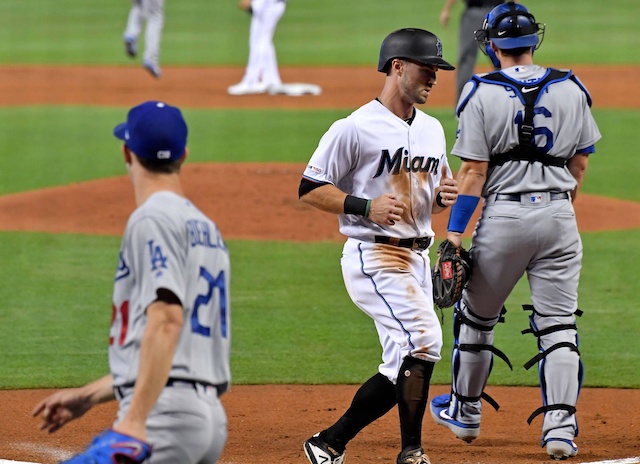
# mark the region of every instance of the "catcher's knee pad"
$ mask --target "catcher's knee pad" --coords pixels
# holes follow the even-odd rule
[[[543,401],[543,406],[534,411],[528,419],[529,424],[538,414],[545,413],[545,417],[543,425],[543,438],[552,430],[566,429],[570,439],[577,434],[577,423],[575,417],[576,405],[583,378],[583,369],[580,357],[577,329],[575,315],[582,315],[579,309],[575,314],[564,316],[548,316],[540,314],[530,305],[524,305],[524,309],[533,313],[529,316],[530,328],[521,332],[524,334],[531,333],[537,338],[539,353],[524,365],[527,370],[537,363],[539,368],[539,375]]]
[[[502,359],[513,369],[507,356],[501,351],[493,346],[494,335],[493,330],[496,323],[504,321],[503,316],[506,311],[504,307],[499,317],[489,320],[483,319],[474,314],[467,308],[460,308],[460,305],[456,305],[454,313],[454,344],[452,358],[452,394],[460,403],[475,403],[479,409],[480,398],[485,398],[495,409],[499,409],[497,403],[487,395],[483,393],[488,378],[493,366],[493,358],[495,354]]]

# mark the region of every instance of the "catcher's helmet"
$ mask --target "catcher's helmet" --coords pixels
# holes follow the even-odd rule
[[[455,68],[442,58],[442,44],[439,38],[435,35],[423,29],[411,28],[405,28],[394,31],[385,38],[381,46],[378,67],[379,72],[387,72],[391,59],[398,58],[404,59],[425,65],[434,65],[443,70],[454,70]]]
[[[483,52],[492,41],[498,49],[510,49],[530,47],[537,49],[542,42],[544,36],[545,24],[537,23],[534,17],[523,4],[515,4],[513,1],[499,5],[489,12],[485,19],[481,30],[475,31],[475,38]]]

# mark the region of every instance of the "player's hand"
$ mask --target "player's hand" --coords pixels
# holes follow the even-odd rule
[[[439,17],[440,23],[441,25],[446,28],[449,22],[449,20],[450,12],[447,10],[443,10],[440,15],[440,19]]]
[[[52,433],[59,429],[68,422],[81,416],[93,406],[93,402],[83,394],[81,388],[72,388],[68,389],[60,390],[46,398],[36,405],[32,412],[33,417],[41,414],[42,422],[39,427],[42,430]]]
[[[409,207],[405,203],[397,199],[396,195],[390,194],[384,194],[373,200],[370,207],[368,218],[374,222],[381,225],[393,225],[402,218],[403,211]]]
[[[251,0],[239,0],[238,5],[239,8],[244,11],[251,14],[252,13],[252,9]]]
[[[458,195],[458,186],[457,181],[448,175],[447,167],[445,165],[442,169],[442,174],[440,183],[436,191],[436,196],[439,192],[441,201],[446,207],[452,206],[457,201]]]

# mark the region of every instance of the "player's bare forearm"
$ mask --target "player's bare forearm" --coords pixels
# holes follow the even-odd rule
[[[300,197],[301,201],[324,211],[335,214],[342,214],[344,211],[344,201],[347,194],[331,184],[325,184],[312,190]]]
[[[451,11],[453,6],[456,1],[457,0],[445,0],[445,2],[441,11],[440,16],[440,22],[443,27],[446,27],[448,24]]]
[[[483,161],[464,160],[457,175],[458,190],[458,194],[462,195],[481,196],[483,187],[487,179],[488,163]]]
[[[160,394],[166,385],[183,324],[182,306],[178,304],[172,304],[161,301],[156,301],[147,308],[148,320],[141,344],[139,373],[134,390],[132,401],[125,417],[114,429],[121,433],[130,435],[141,440],[146,440],[146,419],[155,405]]]
[[[348,194],[331,184],[325,184],[303,195],[300,200],[323,211],[336,214],[345,214],[345,200]],[[397,221],[401,220],[402,215],[407,206],[404,202],[400,201],[394,194],[386,193],[371,201],[367,217],[374,222],[383,225],[394,225]]]
[[[38,403],[32,411],[33,416],[41,415],[42,421],[39,428],[49,433],[53,433],[69,422],[81,416],[92,407],[96,404],[115,399],[112,384],[112,376],[109,374],[82,387],[59,390]]]
[[[576,187],[571,193],[572,200],[573,202],[576,198],[579,190],[581,186],[585,176],[587,168],[588,162],[588,154],[577,154],[570,158],[567,163],[567,167],[577,183]]]

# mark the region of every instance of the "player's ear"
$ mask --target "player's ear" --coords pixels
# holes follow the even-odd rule
[[[402,69],[404,65],[404,64],[403,60],[396,58],[395,57],[392,61],[391,67],[399,74],[403,73],[402,72]]]
[[[124,160],[127,165],[131,165],[132,161],[132,156],[131,152],[127,146],[125,145],[127,144],[122,144],[122,149]]]
[[[180,159],[181,163],[184,163],[188,155],[188,151],[189,152],[187,147],[185,147],[184,153]]]

